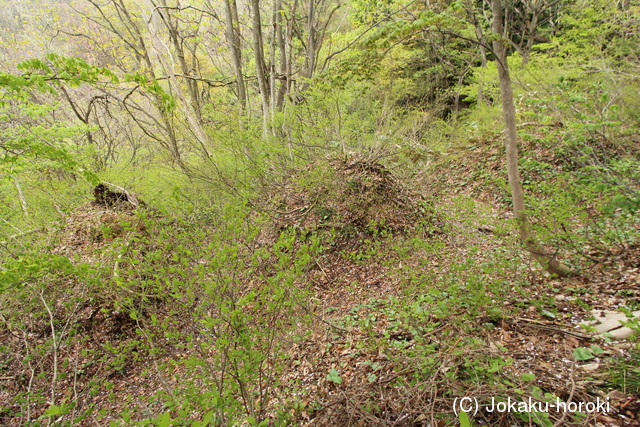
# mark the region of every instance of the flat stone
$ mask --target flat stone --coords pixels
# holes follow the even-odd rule
[[[625,321],[629,318],[624,313],[617,311],[611,311],[593,310],[592,313],[596,320],[594,321],[586,321],[581,323],[595,326],[596,333],[601,336],[605,333],[611,334],[611,338],[618,340],[627,339],[635,332],[630,328],[622,326],[621,321]],[[640,318],[640,311],[636,311],[631,314],[636,318]]]
[[[621,327],[623,328],[616,329],[609,332],[612,338],[617,340],[628,339],[634,332],[631,328],[625,327]]]
[[[599,369],[600,365],[599,363],[588,363],[590,364],[580,365],[579,368],[587,372],[593,372]]]

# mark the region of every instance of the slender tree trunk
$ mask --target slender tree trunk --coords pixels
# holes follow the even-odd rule
[[[150,18],[147,23],[154,50],[159,62],[167,75],[170,86],[175,93],[180,105],[201,150],[203,155],[209,160],[210,141],[203,129],[191,104],[185,97],[175,72],[173,65],[174,62],[170,52],[167,47],[162,41],[158,33],[158,18],[157,11],[152,6]],[[166,60],[165,51],[170,60]]]
[[[308,21],[308,39],[307,44],[308,50],[306,58],[307,64],[307,72],[306,74],[308,78],[312,78],[311,77],[315,68],[316,52],[316,38],[315,17],[316,7],[314,0],[309,0]]]
[[[268,136],[270,128],[270,104],[269,85],[267,75],[267,69],[264,58],[264,50],[259,2],[259,0],[251,0],[252,22],[253,43],[256,66],[256,73],[262,102],[263,124],[263,136]]]
[[[287,68],[287,62],[286,47],[283,33],[282,24],[283,19],[282,12],[282,0],[274,0],[272,18],[272,32],[270,54],[270,79],[271,103],[272,115],[282,110],[287,87],[285,79]],[[276,51],[278,54],[276,58]]]
[[[527,30],[527,42],[526,47],[523,51],[522,56],[522,67],[526,66],[529,60],[530,55],[533,44],[534,43],[535,35],[538,23],[538,15],[534,10],[533,16],[530,22],[528,22],[526,26]]]
[[[271,33],[269,55],[269,77],[270,101],[271,117],[275,116],[276,110],[276,106],[277,94],[276,90],[277,82],[276,59],[277,41],[278,17],[279,12],[278,7],[278,2],[274,1],[272,6],[271,29]]]
[[[285,97],[287,93],[286,75],[287,71],[287,54],[285,41],[283,33],[283,19],[282,0],[276,0],[276,8],[277,12],[276,23],[276,36],[279,53],[279,88],[276,101],[276,108],[278,111],[282,111]]]
[[[237,5],[235,0],[224,0],[226,23],[226,35],[230,47],[232,59],[236,80],[237,95],[240,103],[242,112],[246,111],[247,102],[247,98],[243,73],[241,44],[239,30],[236,26],[238,25],[237,16]]]
[[[485,71],[487,67],[487,57],[485,45],[486,41],[479,21],[478,20],[471,0],[467,0],[466,4],[469,16],[472,21],[474,26],[477,39],[481,43],[479,47],[480,52],[481,56],[481,66]],[[484,102],[483,86],[481,81],[478,86],[478,103]]]
[[[516,125],[516,115],[505,46],[503,37],[501,0],[492,0],[493,22],[493,31],[497,37],[493,42],[493,46],[498,65],[503,114],[505,125],[505,142],[508,177],[513,201],[514,214],[519,223],[520,239],[536,261],[551,273],[561,277],[566,277],[572,274],[570,270],[555,259],[543,249],[539,245],[531,234],[525,209],[524,196],[518,168],[518,159]]]
[[[316,24],[316,5],[315,0],[309,0],[309,5],[307,13],[307,32],[308,30],[305,63],[305,69],[304,76],[306,80],[301,84],[301,92],[304,92],[309,86],[309,80],[313,75],[316,65],[317,39],[316,35],[317,31]]]
[[[164,8],[159,8],[152,2],[154,8],[161,17],[163,22],[169,33],[169,37],[171,41],[183,75],[190,76],[190,68],[187,63],[185,52],[180,34],[177,20],[175,18],[167,8],[168,6],[166,0],[161,0],[160,3]],[[187,92],[189,96],[191,104],[191,108],[196,116],[199,122],[202,123],[201,104],[198,87],[198,81],[194,79],[186,79]]]
[[[17,177],[14,176],[14,184],[16,188],[19,200],[20,200],[23,213],[25,217],[29,217],[28,206],[26,199],[23,193],[22,188],[17,178]]]
[[[293,6],[289,8],[289,13],[290,17],[287,21],[286,33],[285,42],[287,59],[286,66],[286,85],[285,92],[290,95],[292,91],[293,79],[293,63],[292,59],[293,53],[293,37],[294,33],[295,17],[297,9],[298,4],[298,0],[294,0]],[[295,86],[293,89],[295,90]]]

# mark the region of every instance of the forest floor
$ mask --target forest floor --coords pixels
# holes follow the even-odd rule
[[[284,363],[263,404],[266,418],[277,418],[276,408],[287,408],[291,422],[306,426],[435,426],[458,425],[453,411],[461,398],[469,397],[480,406],[473,425],[561,425],[640,426],[639,357],[633,341],[596,339],[581,324],[599,313],[619,310],[620,306],[637,306],[640,299],[640,245],[623,247],[586,265],[574,278],[552,278],[506,241],[514,242],[510,211],[500,191],[473,185],[477,168],[458,164],[455,174],[434,173],[417,180],[424,190],[419,193],[402,185],[389,170],[374,161],[357,158],[333,165],[339,178],[334,185],[309,191],[285,182],[273,189],[271,204],[278,207],[271,229],[265,229],[256,242],[268,247],[283,229],[340,231],[329,249],[308,265],[304,278],[293,284],[309,291],[307,304],[299,304],[298,311],[310,319],[296,338],[282,336]],[[189,372],[185,365],[192,353],[168,341],[164,349],[154,344],[153,353],[139,348],[144,325],[124,312],[104,310],[99,303],[80,303],[77,309],[82,339],[59,349],[59,356],[67,355],[67,363],[82,366],[89,383],[72,376],[58,378],[57,389],[86,394],[94,411],[78,425],[107,425],[126,409],[134,406],[142,418],[163,413],[163,404],[150,398],[158,389],[177,391]],[[114,259],[101,258],[101,250],[132,230],[140,231],[143,226],[131,211],[86,205],[69,216],[52,253],[98,265]],[[490,412],[491,402],[524,401],[530,397],[541,402],[607,402],[607,410],[584,411],[582,418],[570,412],[552,410],[538,413]],[[11,397],[26,385],[22,364],[5,362],[0,419],[6,425],[14,425]],[[126,349],[126,360],[118,370],[93,355],[104,354],[105,342]],[[0,338],[12,351],[9,360],[25,348],[23,335],[3,327]],[[519,268],[501,270],[501,278],[481,266],[488,265],[487,254],[499,254]],[[465,155],[491,157],[497,149],[492,146],[472,150]],[[33,402],[33,414],[43,414],[47,401]],[[487,170],[500,169],[499,159],[482,163]],[[414,239],[433,240],[428,247],[411,246]],[[581,348],[588,352],[584,360],[576,360],[575,351]],[[56,401],[74,400],[74,395],[57,395]],[[425,281],[431,281],[439,292],[429,293]],[[464,282],[467,290],[455,291],[457,281]],[[493,280],[502,284],[498,291],[490,289]]]

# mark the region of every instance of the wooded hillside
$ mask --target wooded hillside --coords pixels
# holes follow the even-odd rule
[[[15,426],[570,426],[640,426],[640,5],[640,1],[566,0],[138,0],[0,0],[0,425]]]

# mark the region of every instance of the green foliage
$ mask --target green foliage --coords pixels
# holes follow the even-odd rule
[[[157,80],[151,79],[146,75],[139,73],[134,73],[125,75],[125,81],[135,83],[141,87],[150,94],[158,98],[165,111],[170,112],[176,108],[176,100],[161,86]]]
[[[32,384],[33,388],[22,388],[12,398],[11,405],[19,409],[16,417],[26,422],[34,421],[31,425],[46,425],[45,421],[37,421],[34,409],[47,403],[47,409],[38,420],[63,417],[70,421],[61,425],[71,425],[80,421],[91,413],[91,407],[69,399],[57,400],[57,395],[71,395],[73,388],[68,381],[84,374],[78,365],[69,364],[67,357],[69,344],[73,342],[82,346],[86,341],[77,322],[79,314],[88,298],[91,288],[99,285],[97,269],[85,264],[73,264],[67,257],[28,251],[19,254],[16,259],[3,263],[3,268],[0,272],[0,302],[4,309],[3,324],[8,330],[21,331],[25,335],[17,342],[13,339],[3,344],[3,351],[15,352],[16,343],[24,346],[24,358],[10,357],[5,362],[7,366],[22,366],[22,376],[17,379],[16,385]]]
[[[214,412],[204,417],[219,423],[234,424],[244,419],[253,419],[258,426],[265,420],[268,402],[282,368],[282,337],[295,332],[306,316],[298,313],[305,292],[296,288],[296,281],[321,249],[316,238],[301,244],[294,233],[284,233],[272,247],[247,251],[247,242],[252,242],[260,228],[250,224],[245,207],[226,205],[217,220],[226,227],[215,230],[194,227],[188,220],[171,225],[149,220],[146,226],[149,234],[117,237],[102,256],[113,259],[116,266],[100,271],[72,263],[65,257],[28,254],[4,264],[0,273],[1,297],[11,314],[7,324],[8,328],[26,328],[17,323],[51,321],[51,329],[61,328],[49,339],[34,346],[34,353],[45,359],[76,337],[82,321],[78,314],[86,304],[100,304],[103,312],[126,316],[118,321],[128,326],[122,338],[104,342],[96,357],[103,353],[102,360],[115,375],[144,359],[153,361],[160,371],[178,369],[185,374],[181,383],[162,388],[151,400],[173,411],[169,422],[192,422],[194,413]],[[167,425],[167,415],[138,421],[138,412],[134,408],[131,413],[121,415],[128,425]],[[68,365],[68,360],[61,355],[57,367],[58,377],[81,374]],[[18,396],[25,405],[44,401],[48,392],[45,387],[42,395],[26,392]],[[177,348],[188,357],[165,361],[164,350],[168,346]],[[65,405],[55,404],[49,407],[47,415],[66,418]],[[46,314],[56,306],[56,301],[65,301],[69,310]],[[72,283],[67,295],[53,285],[61,282]],[[75,401],[78,411],[86,409],[84,401]],[[56,375],[43,368],[42,379]],[[31,316],[20,321],[23,310],[29,310]],[[60,392],[52,379],[52,392]]]
[[[117,83],[118,79],[115,74],[106,68],[93,66],[81,59],[72,57],[68,58],[52,53],[48,53],[43,60],[35,59],[25,60],[16,67],[26,73],[21,76],[11,76],[3,75],[8,81],[15,80],[16,83],[7,85],[9,89],[15,92],[30,88],[35,88],[52,93],[56,92],[54,88],[48,82],[57,83],[64,82],[72,86],[79,86],[82,84],[93,84],[105,80],[113,83]]]
[[[86,126],[72,125],[65,123],[50,123],[48,117],[58,106],[55,101],[41,102],[31,95],[33,91],[56,95],[55,87],[63,83],[76,87],[82,84],[94,84],[104,77],[113,82],[118,82],[116,76],[107,69],[94,67],[76,58],[64,58],[50,52],[44,60],[34,59],[22,62],[17,68],[25,72],[19,76],[0,72],[0,122],[4,123],[2,134],[2,144],[3,152],[0,158],[0,174],[7,176],[22,173],[34,160],[39,161],[42,167],[56,167],[83,175],[93,185],[99,181],[94,174],[82,167],[77,158],[80,153],[74,152],[74,139],[88,130]]]
[[[33,187],[41,187],[46,183],[50,184],[47,193],[64,182],[68,188],[76,186],[67,182],[78,178],[94,186],[100,181],[89,165],[93,148],[80,142],[91,129],[84,124],[75,124],[57,119],[56,112],[61,106],[55,96],[58,88],[64,85],[71,87],[83,84],[96,84],[101,81],[117,82],[115,76],[107,69],[94,67],[77,58],[64,58],[52,53],[43,60],[32,59],[18,65],[23,74],[0,73],[0,152],[0,199],[7,197],[10,201],[0,209],[0,214],[4,220],[0,226],[0,230],[11,227],[20,230],[23,226],[45,222],[50,217],[52,209],[41,207],[39,194],[29,190]],[[56,204],[58,212],[64,208]]]
[[[327,376],[327,380],[332,382],[338,385],[343,383],[342,382],[342,378],[340,376],[338,371],[334,368],[333,368]]]
[[[245,243],[253,240],[258,229],[246,222],[248,213],[240,206],[225,206],[218,221],[226,226],[210,235],[184,224],[185,230],[176,229],[170,234],[160,228],[152,243],[156,249],[143,255],[131,245],[121,258],[122,274],[116,284],[133,297],[118,300],[122,310],[147,325],[143,333],[148,351],[168,345],[176,346],[189,357],[167,363],[166,369],[181,369],[187,374],[182,382],[157,393],[152,399],[179,413],[173,422],[191,421],[191,413],[213,409],[215,422],[231,424],[250,418],[260,425],[265,418],[266,405],[277,383],[282,361],[279,356],[282,344],[277,337],[294,330],[297,323],[304,320],[293,313],[302,299],[293,283],[319,249],[318,243],[300,244],[294,234],[283,234],[270,251],[265,248],[247,252]],[[168,313],[154,307],[154,301],[167,299]],[[264,270],[264,259],[272,259],[272,267]],[[188,325],[194,325],[194,329],[184,329]],[[128,417],[135,417],[135,410]]]
[[[630,350],[627,356],[623,356],[621,355],[612,360],[609,369],[609,373],[608,380],[612,386],[623,391],[625,393],[638,393],[640,390],[640,367],[640,349],[636,348]]]
[[[540,412],[535,410],[530,413],[526,412],[518,412],[517,414],[519,418],[528,423],[533,423],[541,427],[552,427],[554,424],[548,412]],[[540,402],[547,402],[551,404],[555,403],[557,398],[551,393],[544,393],[539,387],[533,386],[531,394],[533,398]]]
[[[640,334],[640,319],[637,318],[629,308],[625,307],[619,307],[620,311],[624,313],[627,317],[627,321],[622,321],[620,322],[623,326],[631,328],[635,332],[635,336]]]
[[[634,15],[639,10],[637,5],[627,4],[618,8],[611,8],[609,2],[601,1],[579,1],[572,7],[567,9],[567,13],[562,15],[560,21],[563,31],[561,37],[555,40],[554,47],[566,55],[577,56],[581,59],[591,61],[602,59],[614,59],[624,65],[624,60],[637,54],[634,47],[637,43],[637,32],[638,22]]]
[[[591,351],[590,350],[583,347],[579,347],[574,350],[573,355],[574,353],[574,358],[579,361],[591,360],[595,357]]]
[[[64,275],[73,273],[75,269],[67,257],[62,256],[34,254],[25,254],[25,256],[15,258],[7,262],[4,269],[0,273],[0,295],[10,289],[15,288],[21,289],[27,284],[35,280],[38,281],[43,279],[46,275],[56,273]]]
[[[22,356],[0,362],[0,369],[21,370],[9,411],[22,425],[79,424],[90,416],[113,425],[286,425],[313,408],[287,380],[289,348],[311,334],[314,298],[320,297],[309,278],[323,260],[336,259],[355,269],[380,269],[393,286],[392,296],[369,298],[358,279],[346,288],[363,299],[339,319],[324,318],[344,345],[379,356],[367,360],[363,384],[377,386],[391,377],[390,388],[414,392],[440,380],[488,388],[500,396],[519,392],[547,402],[556,397],[532,385],[534,374],[510,376],[515,363],[500,346],[490,349],[486,336],[504,319],[526,306],[559,321],[561,314],[551,297],[531,297],[528,286],[539,281],[541,273],[527,264],[516,236],[517,225],[493,212],[510,208],[504,171],[497,70],[490,53],[484,69],[465,3],[431,4],[365,0],[353,2],[343,21],[357,23],[351,31],[327,26],[333,38],[320,52],[318,68],[323,71],[273,115],[270,135],[263,134],[256,89],[248,79],[249,103],[241,114],[228,87],[214,88],[193,105],[212,145],[200,146],[162,78],[150,78],[146,71],[120,75],[78,59],[53,54],[20,63],[18,74],[0,73],[0,216],[1,222],[0,293],[4,325],[14,338],[0,346],[4,354]],[[545,13],[536,34],[527,34],[518,16],[508,30],[511,41],[519,45],[544,32],[551,40],[534,46],[530,56],[511,54],[522,154],[520,166],[534,237],[575,268],[619,256],[639,242],[640,170],[636,136],[640,124],[636,52],[637,5],[612,8],[600,1],[561,4]],[[98,128],[58,119],[62,89],[88,87],[109,93],[115,87],[126,88],[125,101],[141,90],[135,122],[150,126],[127,134],[131,145],[114,147],[101,178],[138,190],[157,211],[101,223],[90,230],[91,244],[77,258],[61,256],[52,219],[87,201],[89,185],[99,182],[90,165],[100,146],[89,147],[86,137]],[[637,391],[636,353],[611,372],[611,384]],[[317,376],[336,391],[350,388],[349,369],[327,363]],[[114,381],[131,375],[150,385],[151,396],[127,396],[114,389]],[[100,394],[119,401],[122,413],[97,412],[87,397]],[[219,70],[190,74],[200,91],[212,74],[225,81],[224,60]],[[524,424],[554,425],[548,414],[518,414]],[[577,361],[603,357],[601,348],[576,348]],[[375,396],[364,398],[361,410],[371,413],[383,411]],[[189,45],[192,64],[206,62],[201,52]],[[175,133],[175,147],[156,136],[169,130]],[[104,117],[119,121],[125,113],[105,109]],[[360,174],[343,172],[349,162],[360,164]],[[480,29],[488,33],[488,17],[478,13]],[[420,191],[393,193],[403,183]],[[289,221],[291,198],[299,222]],[[116,135],[128,126],[100,128]],[[438,393],[450,398],[460,392],[453,388]],[[295,39],[291,50],[301,52],[306,48]],[[97,340],[95,318],[105,326]],[[139,140],[151,148],[141,154]],[[391,212],[403,214],[395,225]],[[624,323],[638,330],[637,320]],[[460,425],[472,424],[461,414]],[[586,300],[574,304],[588,309]]]
[[[472,425],[468,415],[467,412],[462,411],[461,410],[459,414],[460,426],[463,427],[471,427]]]

